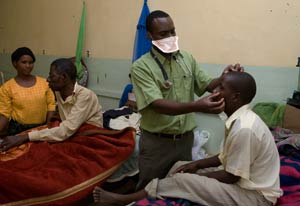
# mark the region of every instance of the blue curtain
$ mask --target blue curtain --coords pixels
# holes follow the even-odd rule
[[[149,51],[152,45],[151,41],[146,37],[146,19],[147,17],[150,13],[150,11],[147,4],[147,0],[144,0],[144,2],[143,6],[139,20],[137,27],[135,38],[133,54],[132,62],[133,62],[143,55]]]
[[[146,19],[150,12],[147,4],[147,0],[144,0],[144,2],[140,17],[137,26],[137,30],[136,30],[134,46],[132,61],[133,62],[149,51],[152,45],[152,43],[148,38],[147,40],[146,31]],[[124,107],[128,99],[128,93],[131,93],[133,89],[133,85],[131,83],[127,85],[126,85],[124,89],[119,103],[119,107]]]

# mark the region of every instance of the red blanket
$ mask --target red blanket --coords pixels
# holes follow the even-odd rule
[[[78,132],[66,141],[57,143],[40,142],[28,143],[17,148],[13,148],[5,154],[0,154],[0,205],[14,206],[23,205],[78,205],[78,202],[89,195],[92,191],[95,185],[101,185],[130,155],[133,151],[135,144],[135,130],[132,128],[127,128],[121,131],[115,132],[89,125],[85,125],[80,128]]]

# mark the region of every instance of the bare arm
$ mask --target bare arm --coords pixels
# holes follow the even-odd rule
[[[239,65],[241,64],[237,64],[233,65],[228,65],[223,71],[223,72],[220,77],[213,79],[207,87],[206,91],[207,90],[209,92],[213,92],[214,89],[220,84],[220,80],[222,76],[223,75],[229,72],[243,72],[244,70],[244,68]]]
[[[7,131],[8,124],[9,122],[8,117],[7,119],[4,115],[0,114],[0,137],[6,135]]]
[[[221,165],[221,163],[217,155],[214,156],[209,158],[202,159],[188,163],[177,168],[174,173],[182,172],[189,173],[196,173],[197,170],[212,167],[217,167]]]
[[[163,99],[160,99],[155,101],[150,105],[154,110],[155,112],[163,114],[172,115],[177,115],[184,114],[192,112],[197,112],[212,113],[216,114],[221,112],[224,110],[225,104],[223,99],[218,99],[219,93],[216,93],[202,98],[196,101],[183,103],[176,102]],[[212,93],[215,88],[220,84],[220,82],[222,75],[227,73],[230,72],[238,71],[239,72],[243,72],[244,68],[239,65],[241,64],[235,64],[234,66],[232,65],[228,65],[224,70],[221,76],[218,78],[213,79],[207,87],[207,91]]]
[[[6,151],[11,148],[17,146],[18,146],[29,141],[29,138],[27,134],[26,135],[12,136],[7,136],[3,138],[3,142],[0,145],[0,152],[2,152]]]
[[[50,127],[52,119],[53,118],[55,117],[56,113],[56,111],[48,111],[47,114],[47,118],[46,123],[48,127]]]
[[[175,173],[195,173],[198,171],[196,170],[212,167],[217,167],[221,165],[221,163],[217,155],[214,156],[209,158],[199,160],[183,165],[176,170]],[[229,184],[232,184],[238,181],[241,178],[238,176],[236,176],[224,170],[220,170],[218,171],[203,173],[197,173],[198,175],[216,179],[221,182]]]
[[[216,87],[220,84],[221,80],[221,77],[217,78],[216,78],[212,80],[209,84],[206,89],[207,91],[212,93]]]
[[[217,101],[215,100],[218,99],[219,93],[215,93],[207,96],[195,101],[191,102],[186,102],[182,103],[163,99],[160,99],[155,101],[150,105],[154,110],[155,112],[163,114],[172,115],[177,115],[184,114],[192,112],[197,112],[214,113],[216,114],[222,112],[225,106],[224,99],[221,99]]]
[[[205,173],[201,173],[198,175],[202,176],[206,176],[207,177],[216,179],[221,182],[228,184],[233,184],[237,182],[240,178],[240,176],[236,176],[224,170],[222,170],[218,171]]]

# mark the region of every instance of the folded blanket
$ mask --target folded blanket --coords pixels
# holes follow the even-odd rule
[[[42,142],[32,142],[10,150],[4,154],[0,154],[0,206],[35,205],[77,205],[78,202],[91,194],[95,185],[100,185],[132,154],[135,144],[135,130],[132,128],[127,128],[121,131],[109,131],[105,129],[85,124],[72,137],[63,142],[54,143]]]

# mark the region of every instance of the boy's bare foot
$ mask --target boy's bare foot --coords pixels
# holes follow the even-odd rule
[[[94,192],[93,190],[93,195],[94,201],[99,204],[95,204],[101,206],[121,206],[126,205],[126,202],[124,202],[123,197],[123,195],[115,193],[112,193],[104,190],[99,187],[95,187]]]
[[[144,198],[148,196],[145,190],[141,190],[137,192],[130,194],[119,194],[106,191],[99,187],[95,187],[94,191],[93,192],[93,196],[94,200],[97,204],[95,205],[100,206],[124,206],[128,204],[138,200]]]

